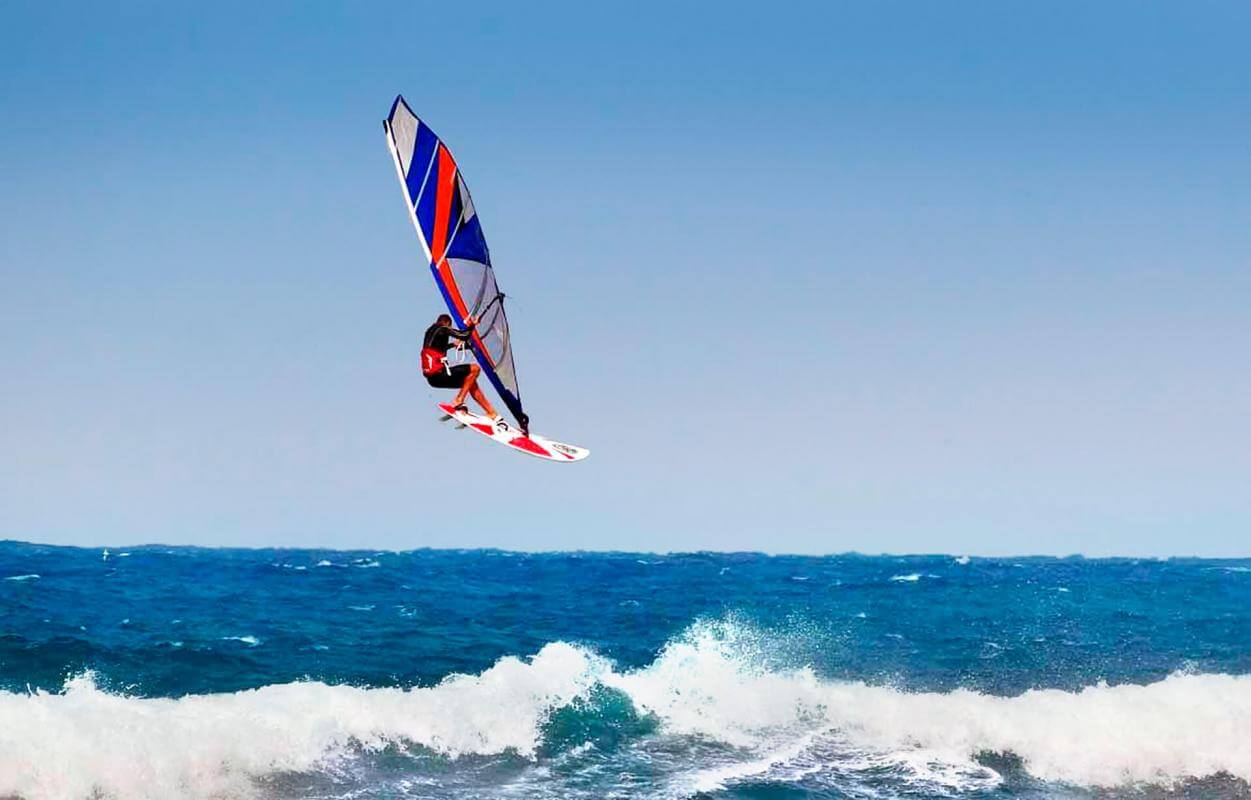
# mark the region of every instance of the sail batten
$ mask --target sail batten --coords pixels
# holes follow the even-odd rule
[[[398,96],[384,125],[409,212],[434,279],[455,323],[464,328],[466,317],[475,316],[479,322],[471,343],[476,358],[486,376],[514,418],[524,430],[529,422],[522,408],[506,314],[481,225],[464,178],[445,143],[415,115],[402,97]]]

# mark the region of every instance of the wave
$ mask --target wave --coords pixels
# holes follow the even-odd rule
[[[225,694],[193,695],[180,698],[138,698],[101,691],[91,673],[70,679],[61,693],[0,693],[0,797],[42,798],[103,797],[133,798],[238,797],[254,793],[254,779],[283,772],[307,772],[331,767],[359,750],[379,751],[397,743],[421,746],[449,756],[511,752],[533,757],[540,738],[540,726],[549,712],[587,693],[597,659],[569,644],[549,644],[527,662],[509,656],[477,676],[452,676],[432,688],[362,688],[305,681]]]
[[[431,754],[451,758],[507,755],[536,761],[556,755],[583,758],[612,751],[596,720],[643,748],[648,740],[664,740],[667,753],[687,744],[666,793],[687,796],[749,779],[846,780],[848,775],[893,773],[909,783],[958,790],[994,787],[1001,779],[985,754],[1008,755],[1035,779],[1092,787],[1174,782],[1220,775],[1251,781],[1251,676],[1179,673],[1149,685],[1093,685],[1076,692],[1037,690],[1006,698],[968,690],[934,693],[823,679],[808,668],[784,669],[770,662],[775,642],[749,625],[731,621],[697,623],[667,645],[649,666],[624,671],[585,647],[552,642],[528,659],[506,657],[478,675],[453,675],[433,687],[368,689],[308,681],[222,694],[147,699],[103,691],[90,673],[69,679],[61,692],[0,693],[0,796],[37,800],[68,797],[185,798],[250,796],[266,776],[331,770],[367,753]]]

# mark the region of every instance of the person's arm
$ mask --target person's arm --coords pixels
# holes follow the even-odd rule
[[[476,325],[475,317],[471,316],[466,319],[466,330],[459,330],[448,327],[449,336],[460,341],[465,341],[471,338]]]

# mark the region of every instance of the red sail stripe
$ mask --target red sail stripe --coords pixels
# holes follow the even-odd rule
[[[450,216],[453,194],[456,190],[456,179],[457,167],[450,153],[441,142],[438,151],[438,176],[436,190],[436,207],[431,252],[436,264],[436,269],[462,322],[469,316],[469,310],[460,292],[446,258],[447,232],[450,225]],[[492,367],[497,366],[479,335],[475,331],[473,338],[481,353]]]
[[[455,184],[456,165],[449,152],[441,142],[438,147],[438,173],[436,181],[436,204],[431,246],[431,254],[435,263],[439,263],[444,259],[453,191]]]

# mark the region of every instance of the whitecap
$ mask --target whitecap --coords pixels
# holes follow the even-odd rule
[[[40,574],[24,574],[14,576],[6,577],[5,580],[8,581],[20,582],[40,579]]]
[[[46,798],[111,797],[153,800],[255,796],[255,780],[282,773],[309,772],[361,749],[378,751],[392,744],[419,745],[447,755],[515,753],[533,757],[549,712],[585,694],[606,663],[575,646],[554,642],[528,660],[505,656],[480,675],[455,675],[430,688],[360,688],[309,681],[267,686],[238,692],[163,698],[133,697],[101,691],[90,672],[67,681],[61,693],[0,691],[0,797]]]
[[[555,641],[530,658],[504,657],[478,675],[452,675],[433,687],[363,689],[305,681],[229,693],[163,698],[132,697],[101,691],[89,674],[68,681],[61,693],[0,691],[0,797],[53,798],[68,797],[189,798],[250,796],[257,780],[280,773],[308,772],[362,750],[420,746],[449,756],[510,753],[535,758],[549,715],[601,686],[623,692],[638,713],[651,716],[665,736],[691,736],[735,748],[734,762],[691,764],[685,778],[710,789],[755,773],[801,775],[818,768],[881,774],[884,767],[906,771],[931,795],[994,786],[998,776],[976,761],[982,753],[1012,754],[1032,779],[1089,787],[1154,784],[1225,774],[1251,781],[1251,675],[1177,674],[1147,685],[1094,685],[1075,691],[1039,689],[1012,696],[989,695],[968,689],[940,692],[907,692],[895,687],[824,679],[809,668],[776,667],[776,636],[736,622],[698,623],[670,641],[648,666],[621,671],[586,648]]]
[[[904,574],[892,576],[889,581],[898,582],[918,582],[922,577],[920,573],[911,573],[909,574]]]
[[[962,689],[946,692],[907,692],[891,687],[821,679],[808,668],[790,670],[762,669],[759,652],[749,632],[717,632],[714,626],[696,626],[666,648],[652,665],[634,672],[604,676],[603,682],[626,691],[637,708],[657,715],[666,732],[694,734],[746,748],[775,747],[780,735],[798,737],[833,731],[875,758],[906,759],[932,766],[936,781],[948,773],[957,782],[985,770],[976,760],[981,752],[1016,754],[1027,772],[1038,779],[1095,787],[1171,782],[1226,773],[1247,781],[1251,775],[1251,676],[1177,674],[1148,685],[1090,686],[1075,692],[1044,688],[1006,697]]]
[[[251,635],[245,635],[241,636],[229,636],[221,637],[221,641],[237,641],[246,644],[250,647],[254,647],[259,645],[261,641],[258,637]]]

